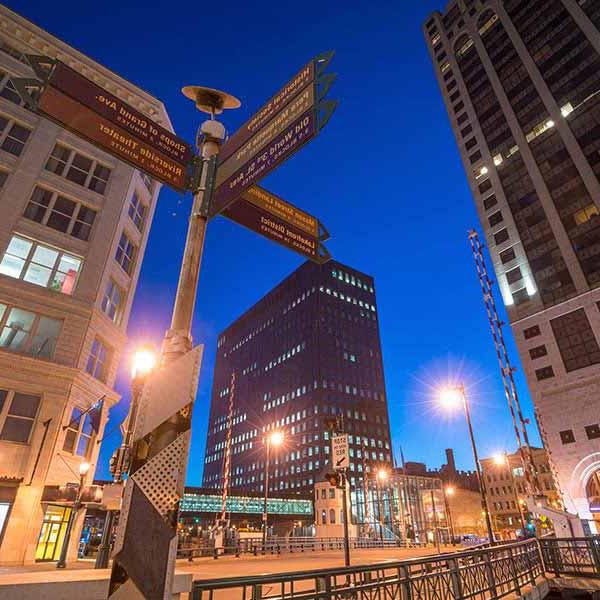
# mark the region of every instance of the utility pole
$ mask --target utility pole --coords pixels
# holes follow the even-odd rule
[[[124,489],[121,514],[117,531],[108,597],[151,598],[166,600],[171,597],[177,544],[177,524],[188,459],[193,404],[197,386],[201,349],[192,349],[191,329],[207,222],[208,206],[212,194],[213,178],[209,177],[216,165],[216,157],[225,135],[225,127],[214,118],[225,109],[240,107],[240,101],[224,92],[196,86],[189,86],[182,89],[183,94],[194,101],[197,108],[211,117],[200,126],[198,135],[200,155],[194,159],[193,187],[194,195],[171,324],[163,342],[161,368],[150,380],[142,393],[142,405],[133,436],[129,476]],[[155,479],[161,476],[160,495],[155,492]],[[158,389],[165,392],[156,397]],[[147,551],[151,543],[152,553]]]

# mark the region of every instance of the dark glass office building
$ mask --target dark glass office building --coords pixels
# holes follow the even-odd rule
[[[284,445],[271,451],[269,490],[280,495],[311,496],[313,483],[329,462],[330,442],[326,421],[335,417],[351,438],[350,482],[355,486],[360,485],[366,464],[391,463],[392,458],[374,278],[333,261],[323,265],[306,262],[219,335],[204,467],[203,487],[222,490],[230,394],[234,375],[230,489],[234,492],[264,492],[265,436],[276,430],[284,432]]]
[[[424,30],[435,71],[481,221],[496,274],[496,280],[506,306],[534,402],[543,440],[566,508],[591,521],[589,481],[600,468],[600,134],[600,2],[596,0],[455,0],[425,21]]]

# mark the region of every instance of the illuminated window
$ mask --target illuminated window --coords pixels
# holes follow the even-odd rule
[[[0,273],[18,279],[70,295],[73,293],[79,272],[82,264],[82,260],[59,249],[48,246],[14,234],[0,263]]]
[[[95,211],[79,203],[59,195],[54,192],[36,186],[24,213],[25,217],[41,224],[62,232],[84,241],[89,239],[91,231],[96,215]]]
[[[573,215],[576,225],[582,225],[588,222],[594,217],[599,215],[600,213],[596,205],[592,203],[580,210],[574,213]]]
[[[91,451],[94,432],[91,416],[89,412],[84,414],[85,411],[80,408],[76,407],[72,411],[68,422],[63,445],[63,450],[67,452],[87,458]]]

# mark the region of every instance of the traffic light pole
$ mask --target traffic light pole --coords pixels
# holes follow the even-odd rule
[[[343,483],[343,516],[344,538],[344,546],[345,566],[348,567],[350,566],[350,551],[349,536],[348,513],[348,501],[347,496],[349,492],[348,487],[348,480],[345,469],[341,474]]]

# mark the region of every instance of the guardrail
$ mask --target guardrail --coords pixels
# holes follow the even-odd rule
[[[600,578],[600,536],[583,538],[541,538],[539,542],[546,570],[553,573],[557,576],[566,575]]]
[[[268,576],[256,576],[198,581],[194,582],[191,600],[371,600],[375,598],[392,598],[400,600],[447,600],[497,598],[520,592],[522,587],[535,583],[536,578],[544,574],[543,562],[536,539],[512,544],[505,544],[487,549],[444,554],[383,564],[297,572]]]
[[[269,537],[263,548],[262,539],[240,539],[237,544],[229,544],[220,550],[215,549],[214,544],[210,543],[196,546],[178,547],[178,558],[187,558],[192,561],[195,557],[210,556],[217,558],[222,554],[239,556],[243,554],[251,554],[255,555],[270,554],[296,553],[322,551],[343,550],[344,546],[344,538],[330,537],[325,538],[309,537]],[[423,547],[427,544],[412,542],[363,538],[350,538],[350,549]]]

